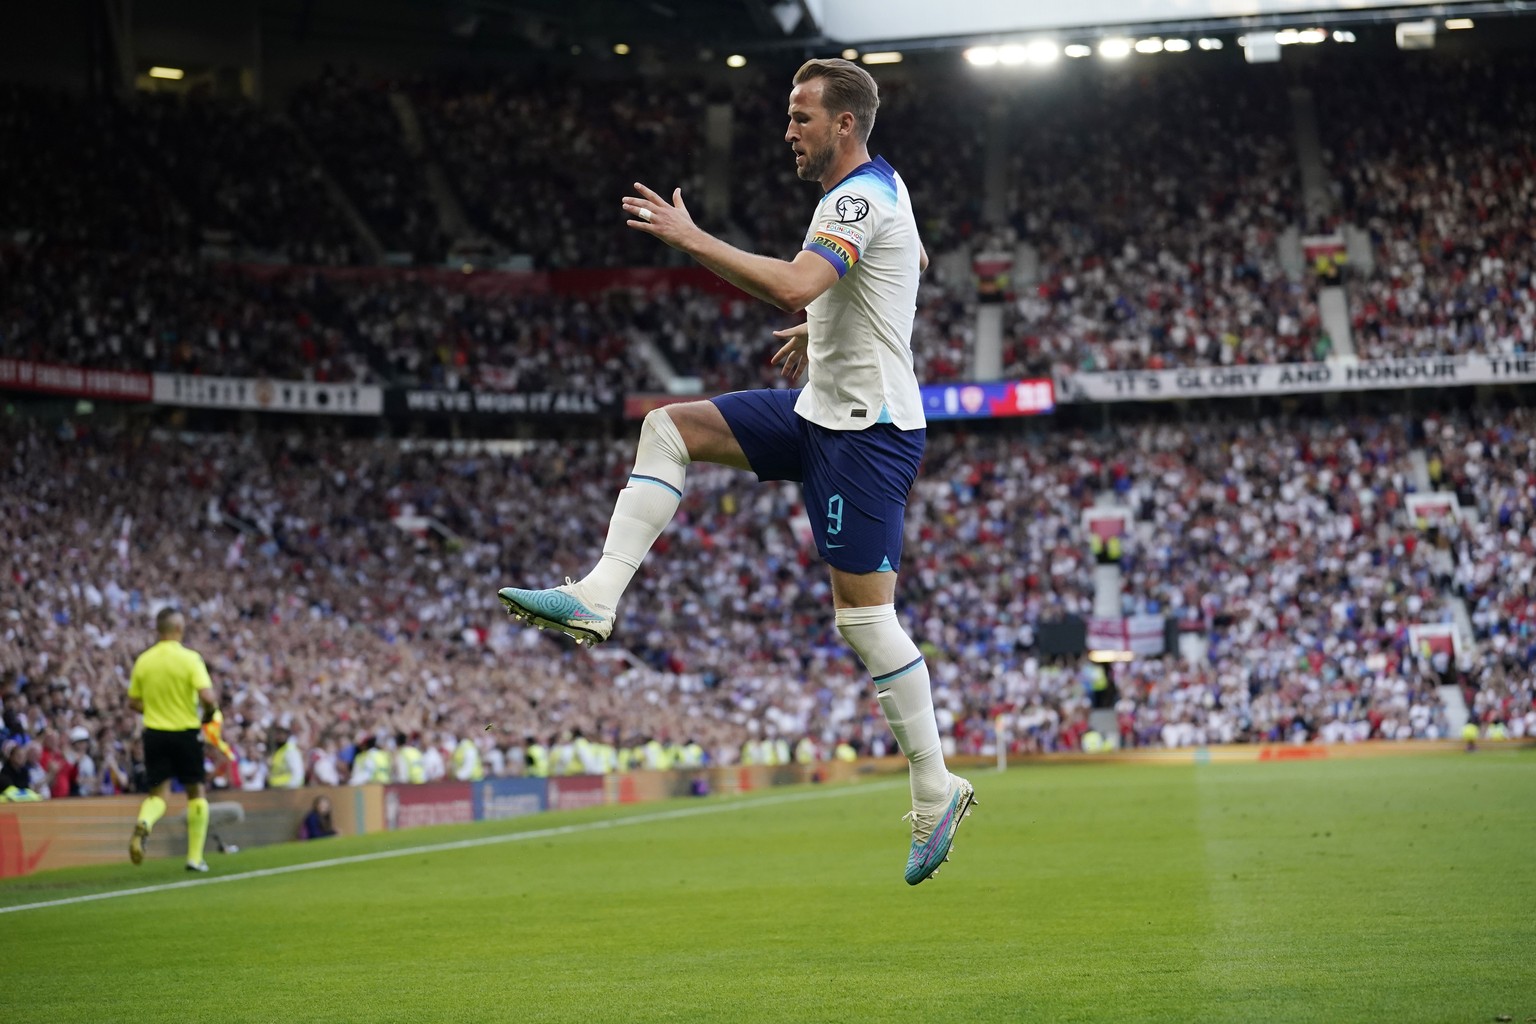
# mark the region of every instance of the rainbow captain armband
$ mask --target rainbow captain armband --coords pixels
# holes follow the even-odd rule
[[[860,257],[860,251],[851,239],[836,236],[829,232],[817,229],[805,244],[805,249],[814,252],[828,260],[841,278],[857,263]]]

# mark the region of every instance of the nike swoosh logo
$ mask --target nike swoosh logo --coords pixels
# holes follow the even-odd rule
[[[838,544],[828,543],[826,546],[830,549],[834,549],[841,548],[847,546],[843,544]]]

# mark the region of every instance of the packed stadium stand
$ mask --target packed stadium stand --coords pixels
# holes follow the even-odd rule
[[[106,369],[343,382],[384,382],[454,389],[484,384],[495,388],[653,390],[661,386],[628,344],[635,331],[653,330],[660,339],[697,325],[719,302],[683,307],[617,289],[586,299],[539,293],[471,292],[457,274],[349,274],[204,262],[194,255],[152,256],[65,247],[29,246],[0,250],[7,286],[0,298],[0,355]],[[754,309],[751,324],[760,328],[767,319]]]
[[[1370,232],[1375,266],[1350,278],[1350,312],[1362,358],[1398,355],[1529,352],[1536,337],[1536,299],[1531,292],[1536,195],[1536,111],[1530,92],[1536,65],[1523,56],[1493,62],[1409,54],[1401,76],[1339,71],[1326,78],[1331,111],[1324,123],[1330,174],[1339,187],[1341,216]]]
[[[87,100],[64,91],[11,83],[0,85],[0,217],[0,230],[38,232],[71,244],[97,246],[118,251],[190,247],[196,240],[196,226],[187,211],[176,204],[162,180],[136,155],[136,143],[112,104]]]
[[[650,239],[619,229],[619,201],[637,177],[647,178],[663,192],[679,186],[692,197],[702,145],[702,94],[697,84],[669,79],[661,82],[632,78],[611,81],[519,76],[453,77],[420,84],[412,91],[426,131],[476,225],[518,252],[536,253],[540,267],[621,267],[653,264],[667,257]]]
[[[4,194],[0,225],[53,241],[115,252],[166,251],[178,260],[158,290],[193,294],[212,278],[234,306],[267,304],[271,278],[244,279],[207,265],[208,254],[257,256],[312,266],[372,261],[327,181],[333,181],[383,247],[425,265],[443,265],[451,242],[395,107],[407,104],[475,230],[546,269],[675,265],[677,254],[621,227],[616,203],[635,176],[682,187],[700,213],[704,108],[721,102],[733,111],[730,221],[718,226],[756,250],[782,255],[798,247],[811,197],[784,158],[780,104],[767,89],[639,79],[598,82],[462,75],[418,79],[404,86],[332,72],[296,93],[289,117],[234,100],[153,96],[106,103],[11,86],[0,100]],[[984,134],[998,97],[963,75],[913,72],[889,84],[876,139],[906,172],[933,256],[990,247],[1028,250],[1034,268],[1018,267],[1005,313],[1003,366],[1009,375],[1326,360],[1338,346],[1319,314],[1315,280],[1287,268],[1284,249],[1305,229],[1286,80],[1280,69],[1237,66],[1118,75],[1074,66],[1068,79],[1014,99],[996,120],[1008,169],[996,219],[982,215]],[[1369,233],[1375,258],[1347,276],[1351,331],[1359,357],[1527,352],[1532,339],[1529,64],[1522,57],[1473,62],[1432,54],[1405,66],[1406,89],[1375,67],[1298,76],[1329,104],[1320,126],[1338,205],[1323,227],[1351,224]],[[381,378],[398,362],[433,363],[445,305],[463,304],[472,323],[495,316],[402,278],[373,278],[328,306],[324,278],[304,278],[292,315],[324,325],[337,362]],[[925,287],[918,327],[920,367],[932,381],[963,377],[975,300],[971,280],[936,270]],[[670,370],[718,389],[761,384],[761,346],[709,343],[707,330],[672,331]],[[415,356],[380,356],[368,312],[386,305],[427,325]],[[292,330],[287,315],[245,327],[250,346],[283,349]],[[214,334],[195,320],[176,333],[214,339],[191,360],[213,373],[224,359]],[[51,249],[25,258],[18,292],[56,260],[81,258]],[[145,312],[130,350],[160,325]],[[86,292],[80,301],[103,307],[120,297]],[[569,302],[571,323],[584,321],[583,301]],[[771,318],[751,309],[751,328]]]
[[[1010,309],[1011,366],[1024,373],[1060,363],[1079,369],[1137,369],[1206,364],[1309,361],[1320,356],[1318,315],[1302,284],[1286,277],[1279,260],[1279,235],[1296,220],[1300,194],[1284,93],[1276,76],[1247,68],[1226,74],[1159,75],[1154,82],[1135,77],[1088,76],[1065,102],[1052,95],[1037,97],[1018,116],[1018,141],[1009,175],[1011,222],[1019,237],[1039,250],[1039,281]]]
[[[102,432],[82,427],[46,431],[11,425],[0,505],[6,536],[5,712],[7,733],[47,744],[85,726],[98,764],[128,764],[136,724],[123,705],[126,667],[141,646],[150,609],[170,600],[184,607],[229,705],[227,737],[253,754],[277,720],[294,724],[314,762],[344,760],[364,734],[478,738],[513,772],[525,737],[611,736],[618,745],[697,739],[717,762],[733,763],[748,740],[809,735],[825,750],[841,738],[878,751],[888,742],[866,681],[836,635],[795,487],[752,485],[731,470],[696,467],[681,511],[623,605],[615,655],[600,660],[505,622],[491,583],[580,573],[596,558],[610,501],[629,469],[628,444],[531,442],[498,453],[456,454],[428,443]],[[932,661],[940,722],[960,750],[981,751],[1003,713],[1016,750],[1074,749],[1089,726],[1093,667],[1079,658],[1043,656],[1035,638],[1042,623],[1090,610],[1089,556],[1075,525],[1080,510],[1111,494],[1133,508],[1140,539],[1126,555],[1125,611],[1164,611],[1209,650],[1206,659],[1145,658],[1114,669],[1120,743],[1188,746],[1221,741],[1435,737],[1449,734],[1440,685],[1457,683],[1475,717],[1522,735],[1536,728],[1536,613],[1529,511],[1536,466],[1528,413],[1489,416],[1127,427],[1092,436],[946,433],[935,437],[910,509],[900,605]],[[1428,449],[1471,515],[1429,536],[1406,516],[1411,451]],[[1449,619],[1448,601],[1464,598],[1473,611],[1477,650],[1452,663],[1413,649],[1408,625]],[[400,516],[430,519],[432,530],[396,526]],[[522,499],[534,492],[545,515],[527,517]]]
[[[838,636],[797,490],[710,466],[691,469],[683,507],[623,604],[618,635],[597,657],[506,622],[493,591],[508,581],[549,586],[590,567],[633,456],[632,423],[606,422],[572,433],[550,420],[282,424],[266,413],[82,405],[27,394],[0,418],[0,735],[42,788],[59,796],[135,789],[143,760],[123,686],[156,607],[181,606],[226,700],[227,733],[256,784],[274,723],[302,737],[310,781],[343,781],[359,741],[413,735],[439,748],[473,737],[496,773],[519,773],[527,740],[696,741],[720,764],[779,738],[886,753],[891,742],[866,676]],[[815,193],[796,179],[782,138],[788,64],[771,78],[464,69],[396,76],[325,70],[274,103],[191,91],[98,98],[42,86],[0,86],[0,362],[201,378],[250,378],[462,393],[628,395],[784,386],[768,359],[791,316],[670,274],[686,261],[623,225],[618,203],[634,179],[683,192],[700,221],[756,251],[787,257],[799,248]],[[958,752],[1079,750],[1091,729],[1126,747],[1445,738],[1460,721],[1536,736],[1536,450],[1525,391],[1467,403],[1259,405],[1062,415],[1060,423],[936,425],[909,507],[899,607],[931,663],[941,730]],[[1018,92],[933,60],[889,70],[874,139],[908,181],[933,265],[920,291],[913,355],[924,383],[973,381],[979,302],[971,258],[1004,250],[1014,265],[1001,305],[1003,376],[1068,381],[1077,373],[1327,362],[1347,346],[1360,358],[1528,354],[1536,325],[1532,278],[1536,77],[1527,58],[1500,53],[1479,61],[1435,52],[1377,57],[1388,64],[1247,67],[1237,58],[1145,70],[1071,64],[1053,84]],[[1129,516],[1116,614],[1165,617],[1174,640],[1167,653],[1102,666],[1046,642],[1061,623],[1101,617],[1083,511],[1103,505]],[[1350,229],[1366,237],[1368,259],[1345,267],[1348,339],[1331,336],[1299,236]],[[1331,204],[1308,210],[1294,122],[1298,86],[1313,96]],[[1457,514],[1421,520],[1415,498],[1454,494]],[[1455,631],[1452,649],[1420,644],[1419,625]],[[75,730],[85,730],[92,772],[80,770]],[[707,177],[721,151],[728,181]]]
[[[291,104],[292,117],[354,202],[387,251],[408,254],[412,263],[433,264],[446,259],[450,245],[440,226],[440,215],[432,200],[421,160],[409,150],[388,82],[360,81],[356,76],[333,70],[297,93]]]

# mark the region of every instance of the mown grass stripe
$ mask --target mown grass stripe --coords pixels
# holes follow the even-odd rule
[[[752,809],[871,791],[892,786],[894,781],[703,805],[477,838],[413,846],[209,877],[103,892],[4,907],[0,907],[0,914],[12,913],[219,884],[422,854],[467,849],[680,819],[723,812]]]

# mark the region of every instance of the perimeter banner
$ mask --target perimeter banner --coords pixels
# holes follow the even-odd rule
[[[547,779],[516,777],[512,778],[494,778],[474,783],[474,820],[499,820],[539,813],[547,809],[549,804]]]
[[[172,374],[153,374],[153,401],[158,404],[190,407],[329,415],[378,416],[384,411],[383,391],[378,386],[253,378],[227,378]]]
[[[468,782],[437,782],[416,784],[392,784],[385,787],[384,800],[385,826],[390,830],[405,829],[433,825],[464,823],[476,820],[472,784]]]
[[[151,376],[145,373],[90,369],[0,357],[0,389],[47,393],[79,398],[137,401],[150,401],[153,393]]]
[[[1456,358],[1432,357],[1388,360],[1193,368],[1155,371],[1083,372],[1062,375],[1057,379],[1056,400],[1061,404],[1208,398],[1418,388],[1435,388],[1536,382],[1536,356],[1467,356]]]
[[[615,416],[621,405],[615,396],[584,392],[466,391],[406,390],[390,393],[390,413],[404,412],[437,415]]]
[[[548,805],[550,810],[567,810],[599,806],[607,802],[606,789],[603,776],[569,776],[549,778]]]

